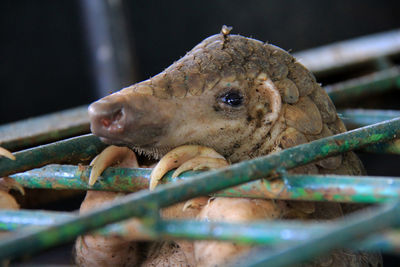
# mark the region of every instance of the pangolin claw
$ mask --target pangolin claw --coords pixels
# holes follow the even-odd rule
[[[92,167],[88,184],[92,187],[94,185],[98,178],[106,168],[116,163],[124,160],[128,155],[128,153],[133,153],[130,149],[126,147],[121,147],[115,146],[111,145],[113,146],[109,146],[105,149],[98,155],[94,158],[90,164]]]
[[[153,170],[150,177],[150,184],[149,189],[152,190],[156,187],[159,181],[168,171],[178,167],[188,161],[197,157],[201,157],[217,159],[221,159],[225,161],[225,158],[214,150],[214,149],[207,147],[195,145],[185,145],[176,148],[167,153],[158,163]],[[181,172],[188,170],[185,166]]]
[[[16,160],[15,156],[9,151],[1,147],[0,148],[0,156],[3,156],[12,160]]]
[[[172,179],[178,176],[182,173],[189,170],[196,170],[215,169],[225,167],[229,165],[227,161],[225,159],[219,158],[213,158],[201,156],[199,156],[189,160],[184,163],[177,169],[176,169],[172,175]]]

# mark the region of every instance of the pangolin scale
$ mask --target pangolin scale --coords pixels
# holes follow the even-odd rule
[[[92,131],[106,142],[111,144],[126,145],[136,151],[158,159],[171,149],[182,145],[191,144],[211,147],[233,163],[268,154],[321,138],[347,131],[337,114],[335,107],[326,93],[316,81],[315,77],[291,55],[276,46],[253,39],[231,34],[225,30],[220,34],[209,37],[196,46],[183,57],[159,74],[147,80],[126,88],[91,105],[89,109]],[[275,206],[284,205],[286,208],[271,210],[263,206],[269,200],[252,200],[255,205],[266,212],[278,212],[269,218],[295,218],[325,220],[339,217],[348,212],[340,204],[323,202],[276,201]],[[364,171],[362,164],[353,151],[290,170],[289,173],[363,175]],[[381,258],[379,254],[338,250],[326,256],[304,265],[306,266],[382,266]],[[143,266],[162,266],[154,257],[150,255]],[[209,266],[204,259],[197,257],[197,266]],[[211,202],[210,206],[217,206],[227,200],[222,199]],[[171,244],[167,243],[161,249],[165,254]],[[248,205],[242,200],[237,200],[234,205]],[[174,245],[171,254],[180,252]],[[206,247],[200,245],[196,248],[207,251]],[[233,255],[235,250],[231,248],[227,255]],[[213,257],[205,252],[203,258]],[[184,246],[188,244],[182,242],[178,245]]]

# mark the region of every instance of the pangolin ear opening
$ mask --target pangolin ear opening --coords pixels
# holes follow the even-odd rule
[[[279,91],[278,89],[272,81],[265,73],[261,73],[255,80],[257,88],[258,88],[258,92],[268,101],[270,109],[270,112],[266,113],[266,114],[263,121],[265,124],[273,123],[278,119],[282,106],[281,96]]]

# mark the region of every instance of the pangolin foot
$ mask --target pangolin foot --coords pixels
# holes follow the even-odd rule
[[[185,145],[176,148],[167,153],[158,163],[153,170],[151,174],[150,183],[150,190],[152,190],[156,187],[158,183],[167,172],[175,168],[177,168],[171,177],[176,177],[183,172],[190,170],[210,169],[214,169],[224,167],[228,165],[228,163],[224,157],[211,148],[197,145]]]
[[[120,147],[112,145],[103,150],[100,154],[95,157],[90,164],[92,168],[90,175],[89,182],[88,182],[90,186],[94,185],[98,178],[106,168],[116,164],[121,167],[126,167],[137,168],[138,164],[136,156],[134,152],[130,149],[126,147]]]

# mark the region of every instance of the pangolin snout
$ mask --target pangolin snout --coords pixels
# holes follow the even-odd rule
[[[110,144],[122,144],[136,146],[141,146],[153,144],[158,141],[165,133],[174,115],[174,105],[167,101],[152,96],[134,93],[128,90],[121,90],[120,92],[110,95],[91,104],[88,109],[92,133],[102,138],[103,141]]]
[[[91,104],[88,109],[90,119],[91,123],[91,129],[94,134],[99,136],[106,137],[117,134],[122,133],[126,127],[126,110],[123,103],[119,101],[114,101],[110,99],[105,98]]]

